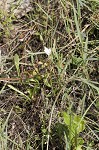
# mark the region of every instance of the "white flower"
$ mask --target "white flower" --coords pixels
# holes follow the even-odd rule
[[[49,56],[51,53],[51,49],[46,47],[44,47],[44,52]]]

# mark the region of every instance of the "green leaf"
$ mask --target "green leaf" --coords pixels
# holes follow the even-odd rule
[[[49,83],[47,78],[44,79],[44,83],[47,87],[51,88],[51,84]]]
[[[20,72],[19,65],[19,58],[18,54],[15,54],[14,59],[15,66],[17,71],[19,77]]]
[[[78,145],[76,149],[77,150],[82,150],[82,145]]]
[[[80,57],[72,56],[72,62],[74,65],[78,65],[82,63],[82,58]]]
[[[85,128],[85,124],[84,120],[80,120],[83,118],[81,116],[75,115],[74,117],[74,121],[73,121],[75,125],[75,130],[76,128],[77,134],[78,134],[84,130]],[[79,124],[79,122],[80,122],[80,123]]]
[[[74,135],[76,131],[77,135],[78,134],[84,130],[85,128],[85,122],[83,118],[82,120],[82,117],[78,115],[72,114],[74,115],[70,115],[65,112],[61,113],[63,114],[64,121],[66,125],[67,125],[69,130],[70,130],[72,137],[74,136],[72,135],[76,136]]]
[[[69,115],[65,112],[61,113],[63,114],[64,121],[67,126],[71,125],[70,124],[70,115]]]

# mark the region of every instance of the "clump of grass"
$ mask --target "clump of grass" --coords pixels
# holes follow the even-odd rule
[[[25,150],[36,149],[48,150],[53,149],[81,150],[86,149],[98,149],[98,142],[99,138],[98,134],[99,130],[98,107],[99,92],[98,65],[98,51],[99,47],[98,45],[99,41],[96,32],[98,33],[98,25],[92,23],[92,16],[94,16],[93,9],[89,2],[81,1],[67,1],[61,0],[59,1],[54,1],[40,2],[36,1],[31,3],[33,10],[18,20],[17,21],[17,32],[13,40],[9,38],[10,43],[6,44],[8,47],[2,44],[1,48],[3,48],[6,52],[1,51],[1,63],[3,59],[3,68],[0,75],[0,85],[1,89],[0,93],[1,103],[1,109],[8,111],[13,107],[13,116],[8,115],[7,122],[13,123],[15,132],[12,132],[12,128],[10,124],[7,125],[6,140],[2,135],[6,132],[0,126],[2,131],[1,140],[2,149],[5,142],[6,150],[8,146],[13,149],[21,149]],[[5,34],[6,33],[6,27],[10,33],[10,28],[8,28],[7,22],[4,29]],[[95,9],[97,12],[98,1],[94,3]],[[45,48],[52,52],[47,54],[44,51]],[[1,119],[6,118],[4,112]],[[87,14],[90,16],[88,19]],[[10,23],[14,26],[13,22]]]

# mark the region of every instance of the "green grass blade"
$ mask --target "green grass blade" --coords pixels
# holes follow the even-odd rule
[[[73,5],[74,17],[75,22],[76,26],[77,32],[81,45],[83,45],[81,32],[80,30],[79,23],[77,18],[77,14],[76,10],[74,6],[74,3]]]
[[[11,85],[8,85],[8,87],[15,91],[27,99],[30,100],[30,98],[22,92],[17,89]]]
[[[2,132],[4,132],[4,130],[7,124],[9,119],[12,112],[12,108],[11,111],[10,111],[8,116],[7,117],[6,121],[4,123],[2,128]]]
[[[83,54],[83,59],[84,63],[85,63],[87,59],[88,47],[88,35],[86,38],[84,50],[82,56]]]
[[[89,86],[96,90],[98,93],[99,95],[99,87],[98,87],[91,82],[93,81],[88,81],[87,79],[81,78],[80,80]]]

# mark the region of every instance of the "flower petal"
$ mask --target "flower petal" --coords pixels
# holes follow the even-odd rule
[[[46,47],[44,47],[44,52],[49,56],[51,53],[51,49]]]

